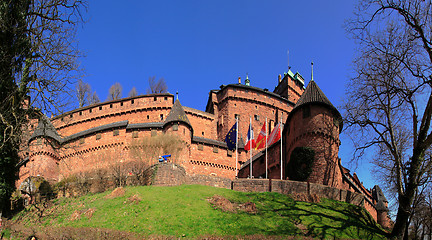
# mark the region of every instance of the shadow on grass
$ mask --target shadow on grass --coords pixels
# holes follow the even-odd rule
[[[293,233],[292,227],[296,228],[300,225],[307,227],[307,231],[301,231],[297,228],[297,233],[307,236],[321,239],[336,238],[371,239],[381,239],[387,237],[387,233],[380,228],[371,216],[363,208],[353,205],[325,199],[320,203],[315,203],[297,202],[286,196],[270,193],[259,195],[249,194],[251,201],[255,202],[259,210],[258,214],[265,215],[276,214],[286,221],[284,225],[269,231],[270,234],[277,235],[289,233]]]

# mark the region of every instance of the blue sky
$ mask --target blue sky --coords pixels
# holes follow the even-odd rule
[[[223,84],[237,83],[238,76],[244,80],[247,72],[252,86],[273,90],[277,82],[277,76],[288,70],[287,49],[292,72],[300,73],[309,82],[311,74],[310,62],[314,61],[314,79],[335,106],[340,106],[344,97],[346,83],[352,73],[352,61],[355,51],[354,41],[348,38],[343,26],[345,20],[351,16],[354,9],[354,2],[343,0],[321,1],[286,1],[279,0],[259,1],[255,0],[181,1],[147,1],[131,0],[123,1],[105,0],[91,0],[87,15],[88,22],[78,31],[77,38],[80,48],[87,56],[81,60],[81,66],[87,71],[83,80],[91,85],[92,89],[97,92],[102,101],[106,100],[109,87],[116,82],[122,83],[124,98],[134,85],[140,94],[145,94],[148,87],[148,77],[165,78],[170,93],[179,92],[179,99],[183,105],[204,111],[209,91]],[[343,165],[349,167],[357,173],[368,189],[376,183],[371,177],[369,164],[364,161],[356,169],[347,162],[351,157],[352,148],[350,140],[342,134],[340,155]]]

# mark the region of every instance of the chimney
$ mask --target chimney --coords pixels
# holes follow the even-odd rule
[[[238,77],[238,84],[241,84],[241,77]]]
[[[281,73],[280,75],[279,73],[278,78],[279,84],[281,81]]]

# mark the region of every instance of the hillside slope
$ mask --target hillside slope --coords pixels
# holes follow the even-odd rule
[[[324,239],[385,239],[385,234],[377,225],[364,209],[345,203],[322,199],[320,203],[310,203],[295,201],[287,196],[276,193],[244,193],[225,189],[196,185],[183,185],[174,187],[161,187],[149,186],[121,188],[103,193],[75,198],[63,198],[55,200],[41,211],[33,207],[18,214],[9,222],[10,226],[6,233],[16,236],[26,237],[31,234],[44,238],[60,238],[85,239],[94,238],[105,239],[108,235],[110,239],[153,237],[170,237],[174,238],[183,237],[189,238],[231,236],[243,236],[248,235],[257,238],[273,238],[279,236],[303,236]]]

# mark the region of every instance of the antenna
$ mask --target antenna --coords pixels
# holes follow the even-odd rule
[[[311,81],[314,81],[313,76],[313,60],[311,63]]]
[[[288,69],[289,71],[291,67],[289,63],[289,50],[287,50],[287,54],[288,64]]]

